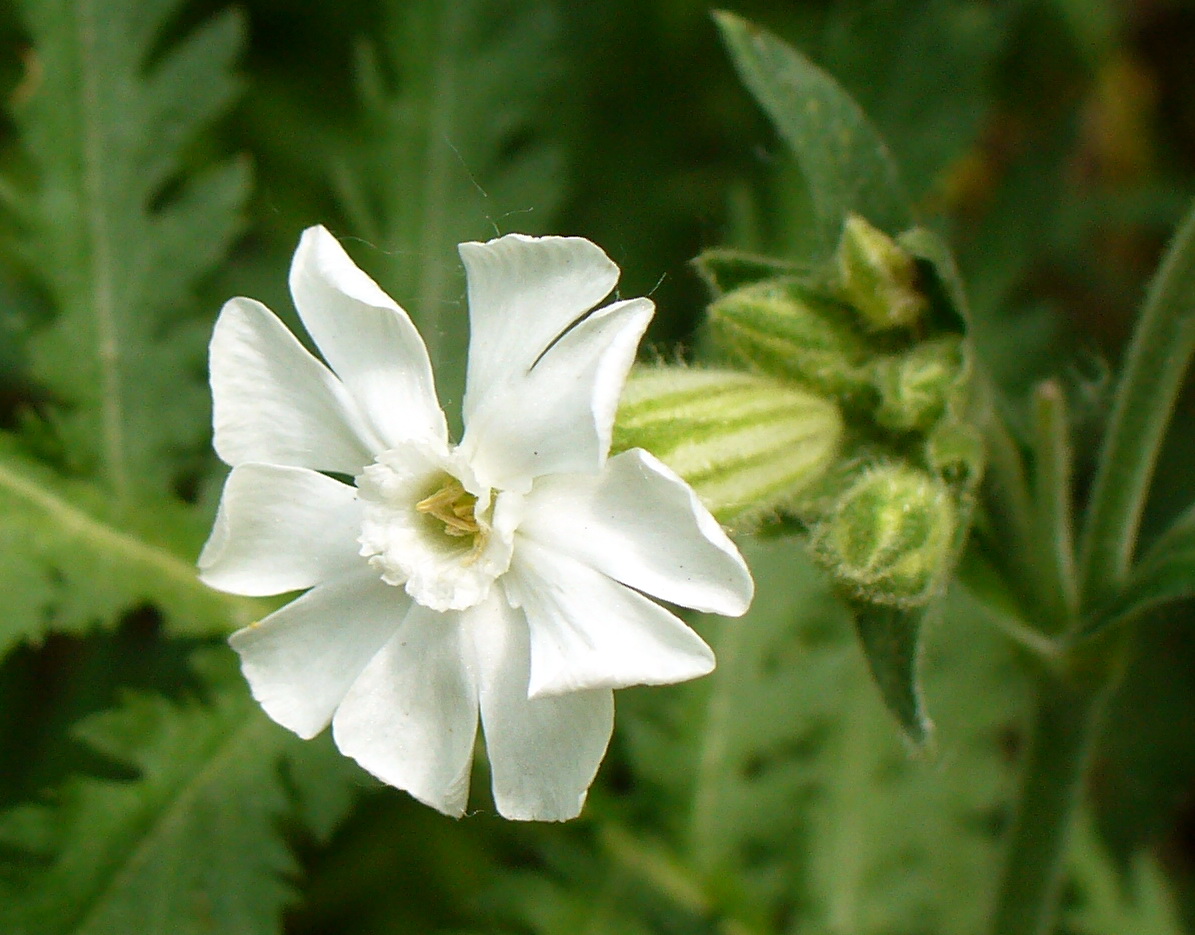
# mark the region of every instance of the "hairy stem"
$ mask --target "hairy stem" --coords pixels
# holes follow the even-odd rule
[[[991,928],[992,935],[1047,935],[1054,929],[1070,832],[1084,792],[1086,776],[1113,681],[1095,686],[1077,686],[1047,675],[1042,679],[1033,729],[1022,776],[1019,807],[1010,836],[1004,873]]]

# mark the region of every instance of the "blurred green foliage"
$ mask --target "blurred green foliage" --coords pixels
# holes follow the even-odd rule
[[[622,268],[621,294],[654,297],[653,356],[667,360],[699,356],[705,289],[688,261],[712,245],[804,258],[819,241],[818,212],[782,142],[736,77],[706,7],[691,0],[370,0],[354,4],[297,0],[26,0],[0,5],[0,90],[10,105],[0,123],[0,642],[0,931],[17,935],[220,932],[361,935],[420,932],[893,934],[982,932],[1024,731],[1025,662],[971,598],[956,592],[926,638],[926,691],[940,730],[936,757],[910,758],[875,697],[845,613],[790,539],[750,545],[761,598],[742,621],[698,621],[720,657],[717,672],[692,686],[622,693],[614,743],[582,819],[565,827],[502,824],[483,800],[457,824],[375,784],[321,740],[303,745],[262,717],[233,673],[221,637],[262,608],[208,592],[186,574],[206,532],[223,469],[207,450],[202,344],[222,301],[249,294],[288,315],[284,271],[303,227],[326,223],[430,335],[447,388],[459,385],[464,303],[454,244],[510,231],[582,234],[602,245]],[[977,352],[1015,426],[1025,420],[1030,385],[1058,373],[1077,412],[1080,471],[1106,406],[1107,361],[1116,362],[1145,282],[1195,183],[1195,7],[1177,0],[1122,5],[1108,0],[745,0],[733,9],[802,49],[849,90],[889,143],[920,217],[953,244],[971,297]],[[1094,935],[1195,929],[1195,641],[1186,604],[1148,620],[1097,756],[1090,823],[1074,844],[1066,930]],[[1169,516],[1192,500],[1193,408],[1186,397],[1149,516]]]

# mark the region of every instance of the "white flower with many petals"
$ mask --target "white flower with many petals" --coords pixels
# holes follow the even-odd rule
[[[200,559],[203,581],[222,590],[253,596],[309,591],[231,638],[254,696],[273,720],[307,739],[331,724],[338,748],[378,778],[453,816],[464,812],[479,716],[484,731],[497,809],[508,818],[562,820],[578,815],[612,732],[612,688],[682,681],[711,671],[714,654],[684,622],[640,593],[706,611],[738,616],[751,600],[752,580],[736,548],[682,480],[644,450],[607,457],[618,397],[654,306],[642,297],[592,310],[615,287],[619,269],[586,239],[513,236],[459,246],[467,275],[471,333],[462,443],[451,444],[422,340],[405,312],[356,266],[326,229],[305,231],[293,261],[289,284],[297,311],[328,366],[309,354],[267,307],[246,298],[231,299],[220,314],[210,348],[216,451],[231,467],[212,534]]]

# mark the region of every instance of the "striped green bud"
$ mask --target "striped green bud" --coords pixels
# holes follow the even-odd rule
[[[903,353],[881,357],[873,363],[873,373],[880,400],[874,414],[875,421],[883,427],[900,432],[929,429],[942,416],[952,396],[956,395],[965,376],[967,368],[961,339],[954,335],[918,343]]]
[[[765,375],[725,370],[710,370],[675,367],[635,368],[624,390],[614,428],[613,449],[644,448],[658,457],[689,483],[717,519],[727,523],[795,505],[837,459],[843,436],[843,421],[834,402]]]
[[[752,284],[729,292],[709,306],[710,332],[720,346],[750,366],[765,373],[801,383],[824,394],[849,397],[870,390],[866,365],[871,353],[861,334],[854,328],[850,309],[833,299],[789,278]]]
[[[883,331],[898,328],[910,328],[920,320],[927,307],[927,300],[918,287],[918,273],[915,260],[892,239],[858,215],[849,215],[846,221],[837,256],[843,296],[857,311],[870,328]]]
[[[871,603],[912,608],[926,603],[940,590],[952,560],[958,514],[950,488],[931,474],[904,464],[891,463],[870,467],[843,494],[830,517],[815,528],[812,542],[814,553],[852,596]]]

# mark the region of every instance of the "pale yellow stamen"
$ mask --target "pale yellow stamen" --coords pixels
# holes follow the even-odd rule
[[[474,536],[473,550],[467,561],[474,561],[484,548],[487,539],[486,532],[478,522],[475,516],[477,497],[465,490],[459,480],[451,477],[445,485],[434,493],[415,504],[417,512],[425,513],[444,524],[444,533],[450,536],[460,538]]]

